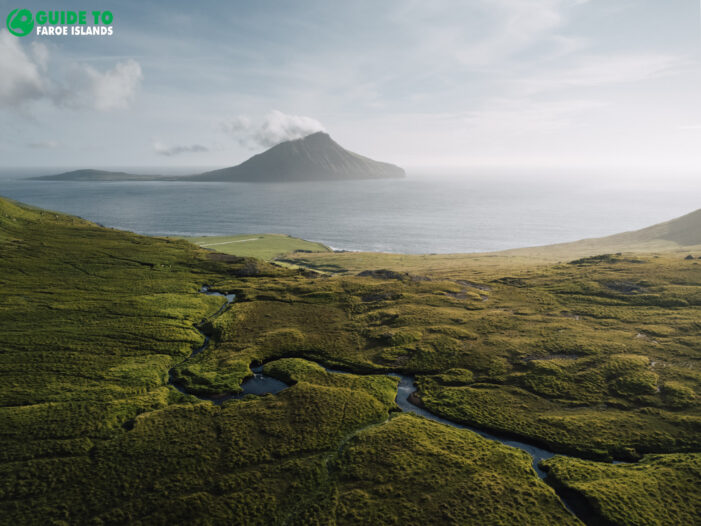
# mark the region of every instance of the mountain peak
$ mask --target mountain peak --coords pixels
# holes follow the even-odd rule
[[[300,138],[283,141],[277,145],[292,144],[304,144],[332,147],[334,146],[341,148],[326,131],[318,131]]]
[[[330,139],[331,139],[330,135],[327,132],[323,131],[317,131],[305,136],[300,140],[305,140],[314,138],[315,139],[323,138]]]
[[[312,144],[312,143],[327,144],[331,143],[337,145],[328,133],[324,131],[317,131],[304,136],[299,138],[286,140],[279,143],[273,147],[280,145],[291,144],[307,143]]]
[[[244,182],[284,182],[396,178],[405,177],[404,170],[398,166],[373,160],[345,149],[335,142],[327,132],[319,131],[301,138],[282,142],[236,166],[204,173],[187,179],[194,180]]]

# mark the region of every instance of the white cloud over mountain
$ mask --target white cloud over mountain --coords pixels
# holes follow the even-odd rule
[[[302,138],[313,133],[326,130],[318,120],[307,116],[289,115],[274,109],[261,119],[253,120],[246,116],[238,116],[221,124],[222,130],[235,137],[241,145],[251,148],[268,148],[284,141]]]

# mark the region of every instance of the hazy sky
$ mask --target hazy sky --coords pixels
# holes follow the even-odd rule
[[[183,2],[61,2],[60,9],[109,9],[114,12],[113,37],[14,37],[5,29],[4,20],[13,8],[56,9],[57,2],[0,2],[0,167],[222,166],[235,164],[279,140],[323,127],[346,148],[419,171],[424,167],[549,167],[621,169],[647,167],[664,175],[670,171],[694,170],[701,179],[701,32],[698,0],[436,0]]]

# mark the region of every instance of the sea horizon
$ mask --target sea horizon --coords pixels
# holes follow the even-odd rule
[[[411,176],[398,180],[375,180],[315,183],[276,183],[272,184],[150,181],[90,182],[28,180],[30,176],[42,174],[46,170],[15,172],[6,170],[0,176],[0,195],[36,206],[79,216],[105,226],[146,235],[191,237],[244,234],[279,233],[323,243],[336,250],[415,254],[488,252],[553,244],[610,235],[642,228],[690,213],[701,206],[701,187],[690,180],[675,184],[630,184],[622,180],[601,181],[593,186],[589,180],[556,179],[546,174],[541,178],[520,179],[517,175],[502,174],[486,177]]]

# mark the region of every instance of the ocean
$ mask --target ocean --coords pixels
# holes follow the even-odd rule
[[[258,233],[282,233],[324,243],[336,249],[378,251],[401,253],[446,253],[490,251],[571,241],[637,229],[680,216],[701,207],[701,183],[687,180],[685,184],[644,184],[581,180],[574,183],[566,180],[508,177],[411,177],[401,180],[274,184],[166,182],[93,182],[34,181],[4,173],[0,178],[0,195],[33,205],[80,216],[107,226],[149,235],[195,236]]]

